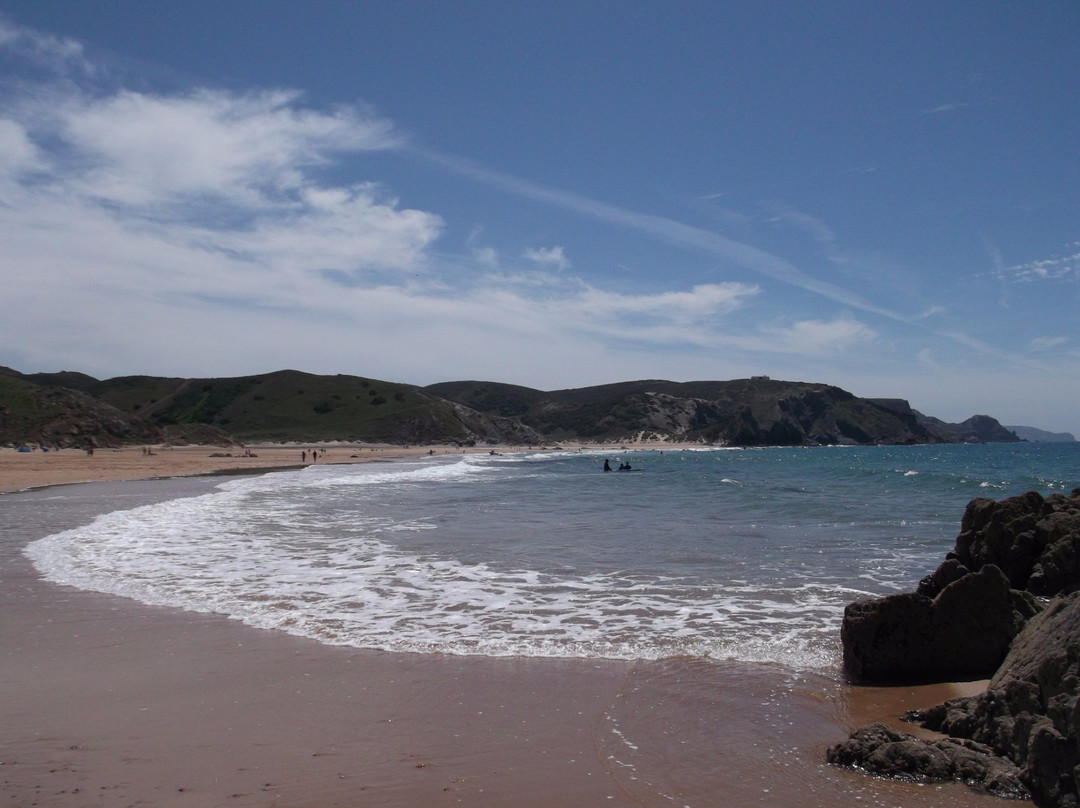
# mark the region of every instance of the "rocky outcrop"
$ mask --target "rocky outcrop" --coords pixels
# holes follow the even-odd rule
[[[974,573],[967,572],[949,583],[933,598],[917,592],[851,604],[846,608],[842,629],[845,668],[850,678],[861,682],[893,683],[980,679],[989,676],[1004,659],[1011,642],[1038,607],[1010,588],[1008,580],[999,568],[991,564]]]
[[[543,442],[543,436],[512,418],[482,414],[462,405],[447,402],[459,420],[465,436],[459,442],[500,444],[538,444]]]
[[[1057,598],[1025,627],[983,695],[959,698],[907,717],[925,728],[945,734],[947,738],[926,742],[877,724],[857,730],[849,740],[830,748],[826,758],[833,764],[857,767],[878,775],[929,780],[957,779],[1001,796],[1018,796],[1017,781],[1039,806],[1075,806],[1080,803],[1080,705],[1077,698],[1080,681],[1080,592]]]
[[[1028,797],[1030,793],[1022,781],[1020,769],[1009,760],[998,755],[988,746],[969,740],[944,738],[928,742],[898,731],[879,722],[858,730],[845,742],[829,748],[826,761],[835,765],[857,768],[872,774],[917,782],[960,781],[982,791],[1002,797],[1020,799]]]
[[[989,678],[1003,661],[1013,638],[1040,609],[1039,600],[1080,589],[1080,488],[1070,496],[1055,495],[1045,498],[1035,492],[999,501],[981,498],[970,501],[965,511],[955,546],[938,569],[919,583],[918,591],[850,604],[845,611],[841,632],[846,673],[853,681],[865,683],[921,682]]]
[[[880,407],[910,417],[920,426],[944,442],[978,443],[997,442],[1016,442],[1028,438],[1015,432],[1013,427],[1006,427],[989,415],[974,415],[960,423],[948,423],[937,418],[927,416],[915,409],[904,399],[875,398],[868,400]]]
[[[909,717],[930,729],[989,747],[993,754],[1013,760],[1020,769],[1020,775],[1038,805],[1052,806],[1077,805],[1080,801],[1077,785],[1080,778],[1080,708],[1077,689],[1080,684],[1080,592],[1055,599],[1041,614],[1033,618],[1014,643],[1007,658],[991,682],[986,693],[974,697],[960,698]]]
[[[1045,499],[1035,492],[997,502],[987,499],[974,499],[966,509],[953,553],[955,559],[970,569],[977,569],[986,564],[995,564],[1001,568],[1015,588],[1025,590],[1036,596],[1049,597],[1077,590],[1080,586],[1080,488],[1069,497],[1054,495]]]
[[[1022,439],[989,415],[975,415],[959,423],[948,423],[936,418],[915,411],[917,420],[921,425],[944,441],[966,443],[1013,442],[1017,442]]]
[[[969,503],[955,547],[938,569],[920,583],[918,592],[849,605],[844,628],[845,664],[854,679],[885,681],[916,678],[924,681],[982,677],[956,676],[956,655],[947,645],[960,642],[964,653],[979,654],[981,644],[992,650],[975,667],[980,669],[1002,649],[1002,636],[1020,623],[984,694],[957,699],[908,717],[948,737],[927,742],[879,725],[864,728],[828,751],[828,762],[860,768],[879,775],[912,779],[960,780],[999,796],[1022,797],[1015,784],[1022,784],[1038,806],[1080,806],[1080,587],[1080,492],[1078,488],[1069,496],[1028,494],[996,502],[980,498]],[[890,671],[889,664],[906,673],[900,677]]]

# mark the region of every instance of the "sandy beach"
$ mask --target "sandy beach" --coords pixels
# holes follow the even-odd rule
[[[0,453],[0,488],[18,491],[0,496],[0,660],[0,799],[13,806],[277,806],[281,808],[444,805],[508,806],[626,806],[682,804],[625,780],[597,741],[605,712],[652,676],[649,666],[623,661],[461,657],[373,652],[340,647],[248,627],[220,616],[195,614],[51,584],[42,579],[20,550],[31,540],[87,522],[97,513],[209,491],[216,480],[192,474],[298,466],[299,448],[255,449],[256,458],[211,458],[212,449],[169,450],[42,454]],[[768,772],[761,772],[754,714],[758,687],[769,688],[767,671],[734,689],[735,707],[726,727],[709,727],[693,759],[714,761],[694,785],[707,794],[694,805],[990,805],[990,801],[959,786],[925,787],[887,783],[824,766],[824,748],[844,735],[846,725],[882,718],[893,720],[908,708],[926,706],[956,692],[954,688],[871,689],[830,687],[809,699],[811,713],[791,716],[792,772],[770,752]],[[330,463],[391,457],[392,449],[357,452],[329,448]],[[103,479],[86,485],[57,485],[85,479]]]
[[[254,473],[265,470],[295,468],[314,463],[346,463],[367,462],[435,453],[490,452],[492,447],[462,449],[451,446],[421,446],[408,447],[335,444],[298,444],[293,446],[259,445],[244,448],[203,446],[154,446],[96,450],[92,455],[78,449],[20,452],[12,448],[0,448],[0,492],[10,492],[43,486],[98,481],[140,480],[209,474]],[[501,446],[498,451],[509,450]]]

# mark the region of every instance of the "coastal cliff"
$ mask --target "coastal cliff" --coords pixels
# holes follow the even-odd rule
[[[922,580],[916,592],[850,604],[845,614],[842,632],[845,668],[851,680],[866,684],[991,678],[987,692],[908,715],[908,719],[945,736],[929,742],[878,724],[856,730],[848,740],[829,749],[830,763],[859,768],[874,774],[918,780],[960,780],[989,793],[1016,798],[1030,796],[1038,806],[1074,806],[1080,803],[1080,512],[1080,488],[1068,496],[1057,494],[1045,498],[1034,492],[996,502],[979,498],[968,504],[954,549],[934,573]]]

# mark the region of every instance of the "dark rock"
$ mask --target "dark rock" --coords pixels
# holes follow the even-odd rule
[[[978,572],[957,577],[942,588],[934,599],[918,593],[901,594],[851,604],[846,608],[842,625],[842,639],[845,669],[852,680],[860,682],[895,683],[978,679],[991,676],[1005,657],[1010,643],[1027,618],[1015,608],[1007,579],[995,565],[988,565]],[[939,580],[947,580],[958,571],[955,566]]]
[[[1045,498],[1035,492],[998,501],[978,497],[967,505],[954,549],[936,571],[921,581],[916,592],[852,604],[846,609],[842,629],[845,668],[852,681],[890,683],[990,677],[1003,660],[1012,637],[1043,607],[1039,599],[1080,590],[1080,488],[1067,497],[1059,494]]]
[[[1033,565],[1027,588],[1036,595],[1047,596],[1058,593],[1075,591],[1080,585],[1080,545],[1080,504],[1075,497],[1071,499],[1059,498],[1048,498],[1047,504],[1051,510],[1036,524],[1035,539],[1044,549]]]
[[[921,580],[917,590],[918,594],[933,598],[943,590],[948,585],[968,574],[970,570],[966,567],[955,557],[949,557],[938,568],[935,572]]]
[[[1024,589],[1040,548],[1036,545],[1035,528],[1046,502],[1038,493],[1030,492],[1024,495],[1003,500],[999,502],[982,498],[971,501],[967,507],[961,523],[961,532],[956,541],[955,553],[960,562],[973,571],[987,564],[995,564],[1006,574],[1013,588]]]
[[[1020,779],[1038,806],[1075,806],[1080,803],[1079,788],[1080,757],[1080,592],[1058,598],[1030,621],[1014,641],[1006,659],[982,695],[955,699],[912,715],[923,727],[989,750],[991,755],[1014,762]],[[928,744],[938,751],[921,751],[907,747],[925,742],[892,737],[874,726],[854,733],[850,742],[830,750],[828,760],[842,765],[859,766],[879,775],[906,776],[916,770],[920,776],[942,778],[939,741]],[[904,746],[893,748],[902,739]]]
[[[855,681],[887,681],[895,678],[902,679],[906,674],[912,649],[922,647],[930,627],[932,600],[916,593],[910,593],[851,603],[845,609],[841,632],[844,666],[849,678]]]
[[[976,570],[989,563],[999,566],[1009,578],[1011,586],[1045,598],[1080,588],[1080,496],[1075,490],[1071,496],[1055,495],[1045,498],[1033,492],[999,501],[978,498],[967,505],[953,555],[967,568]]]
[[[995,754],[990,747],[973,741],[945,738],[928,742],[893,729],[882,723],[876,723],[858,730],[846,741],[831,747],[826,754],[828,762],[835,765],[857,768],[879,776],[915,781],[961,781],[979,790],[1002,797],[1022,799],[1029,795],[1021,780],[1018,768],[1010,761]]]
[[[907,717],[950,737],[927,743],[876,725],[854,733],[851,740],[830,750],[829,761],[885,775],[937,779],[963,779],[993,793],[1018,797],[1011,778],[986,772],[985,756],[1012,761],[1036,805],[1075,808],[1080,802],[1080,491],[1067,496],[1029,494],[996,502],[979,498],[968,505],[954,551],[936,571],[921,582],[917,593],[852,604],[846,612],[843,631],[845,662],[851,677],[893,682],[920,674],[918,666],[936,659],[940,678],[965,678],[946,673],[954,664],[948,654],[967,656],[998,649],[1005,632],[1015,634],[984,695],[955,699]],[[1055,597],[1046,606],[1035,595]]]
[[[1076,770],[1080,762],[1080,709],[1077,696],[1080,683],[1080,592],[1056,599],[1044,611],[1032,619],[1015,641],[1006,660],[991,681],[987,693],[968,700],[962,705],[949,703],[945,705],[946,718],[938,726],[940,731],[991,745],[997,753],[1008,757],[1020,766],[1022,777],[1038,805],[1076,805],[1079,801]],[[964,712],[963,720],[956,720],[957,710]]]

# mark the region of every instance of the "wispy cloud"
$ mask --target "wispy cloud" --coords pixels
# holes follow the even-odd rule
[[[917,360],[920,365],[930,371],[935,375],[946,374],[947,370],[935,356],[933,351],[927,347],[918,351]]]
[[[464,158],[445,154],[413,144],[406,144],[406,150],[456,173],[516,195],[540,201],[602,221],[649,235],[680,247],[704,252],[743,268],[815,294],[849,307],[902,322],[911,321],[905,315],[874,304],[855,292],[809,276],[787,260],[752,245],[734,240],[715,232],[696,227],[665,217],[638,212],[563,190],[548,187],[486,167]]]
[[[997,271],[1000,277],[1008,281],[1016,283],[1031,283],[1062,280],[1080,280],[1080,251],[1065,255],[1058,255],[1014,265],[1001,267]]]
[[[575,302],[585,315],[609,318],[615,316],[629,316],[639,325],[642,318],[653,320],[667,320],[682,323],[706,321],[713,317],[733,311],[759,291],[756,287],[735,283],[698,285],[685,292],[678,291],[644,295],[629,295],[590,289]]]
[[[1033,339],[1030,344],[1031,349],[1037,351],[1047,351],[1059,347],[1068,343],[1070,338],[1063,336],[1056,336],[1054,337],[1044,336]]]
[[[855,292],[811,277],[783,258],[751,245],[731,239],[726,236],[667,218],[630,210],[566,191],[548,187],[494,170],[462,158],[444,154],[409,143],[406,150],[454,172],[505,191],[649,235],[682,248],[702,251],[744,268],[851,308],[934,334],[982,354],[1020,365],[1032,365],[1031,361],[1016,352],[1000,350],[984,341],[956,329],[944,330],[928,329],[920,316],[911,316],[874,304]],[[831,247],[833,236],[829,229],[811,217],[804,217],[801,224],[825,245]],[[834,345],[857,344],[857,340],[835,340]],[[772,342],[783,351],[784,340]]]
[[[957,102],[953,103],[945,103],[932,108],[926,109],[922,111],[922,115],[935,115],[953,112],[971,105],[967,102]]]
[[[0,186],[4,196],[5,241],[9,256],[21,249],[25,260],[55,252],[78,237],[78,253],[48,264],[43,274],[68,273],[98,256],[115,255],[106,277],[158,268],[164,288],[196,294],[203,285],[231,285],[233,277],[262,276],[248,296],[265,297],[275,288],[270,272],[285,277],[311,270],[346,272],[412,270],[425,265],[427,249],[443,231],[443,220],[435,214],[399,208],[395,199],[373,184],[325,185],[316,179],[318,170],[342,153],[388,149],[397,144],[391,123],[348,106],[325,111],[305,107],[298,92],[275,91],[241,94],[202,89],[171,96],[125,91],[98,93],[85,90],[61,77],[34,94],[10,94],[0,105]],[[75,46],[60,48],[50,39],[7,27],[0,51],[14,43],[23,51],[77,53]],[[222,273],[222,261],[242,272]],[[78,283],[102,283],[83,276]]]
[[[92,74],[96,72],[95,66],[86,58],[82,44],[74,39],[54,36],[13,24],[0,15],[0,49],[26,64],[34,65],[53,74],[75,70],[81,73]]]

